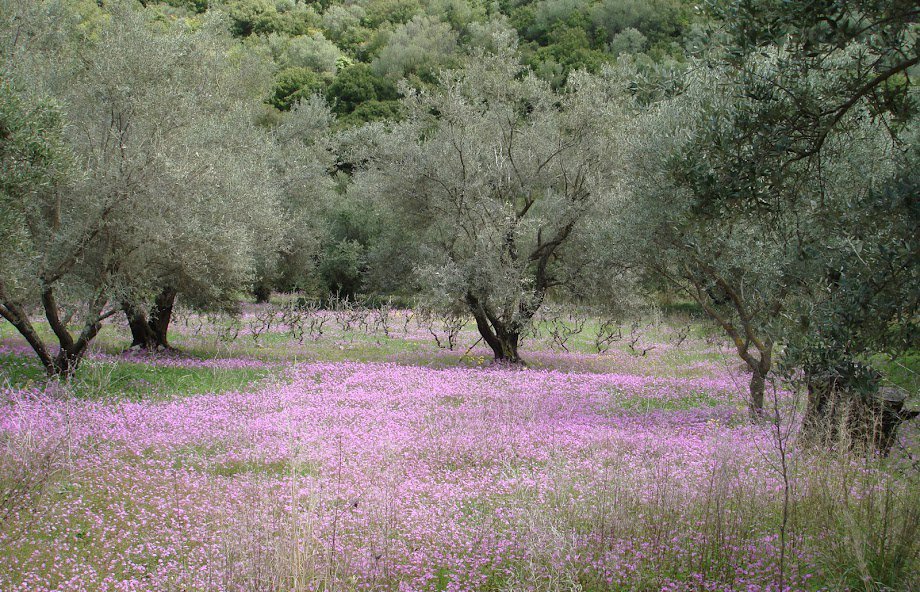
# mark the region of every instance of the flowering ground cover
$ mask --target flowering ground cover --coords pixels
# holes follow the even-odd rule
[[[328,335],[301,343],[276,330],[275,340],[247,338],[209,350],[181,327],[175,340],[186,353],[152,356],[116,352],[117,333],[88,359],[81,389],[32,381],[22,344],[7,335],[0,343],[7,380],[0,409],[3,503],[0,509],[0,590],[68,590],[765,590],[916,589],[920,526],[917,468],[910,462],[911,432],[891,458],[867,460],[847,455],[821,455],[798,448],[794,440],[795,407],[789,393],[774,393],[779,425],[749,423],[737,365],[711,344],[693,337],[677,346],[663,339],[667,330],[648,331],[645,356],[619,348],[603,353],[553,351],[535,339],[528,369],[488,366],[481,347],[452,351],[423,343],[421,336]],[[99,381],[107,373],[147,381],[143,389],[127,380]],[[361,358],[376,340],[386,343],[383,354]],[[200,359],[187,354],[194,347],[208,355]]]

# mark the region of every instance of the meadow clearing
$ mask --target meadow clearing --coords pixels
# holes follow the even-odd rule
[[[522,348],[526,368],[492,365],[472,325],[401,310],[321,312],[294,323],[280,309],[249,305],[241,320],[181,314],[172,327],[173,351],[150,355],[122,351],[129,340],[126,327],[108,326],[71,383],[48,383],[26,345],[5,323],[0,332],[0,591],[420,590],[624,590],[920,590],[920,478],[916,427],[907,425],[888,459],[809,449],[798,444],[795,394],[776,386],[768,394],[769,421],[752,425],[746,409],[746,377],[730,350],[696,323],[660,317],[607,332],[595,319],[544,319]]]

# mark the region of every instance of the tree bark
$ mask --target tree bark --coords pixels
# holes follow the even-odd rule
[[[146,315],[142,310],[129,302],[123,302],[122,307],[125,314],[132,336],[131,348],[136,348],[146,350],[155,349],[156,345],[155,339]]]
[[[155,299],[153,308],[151,312],[150,325],[158,345],[164,348],[170,348],[168,341],[168,330],[172,315],[173,309],[177,295],[177,291],[171,287],[167,287],[162,290]]]
[[[772,350],[773,346],[771,341],[766,341],[763,345],[763,349],[758,350],[759,356],[759,360],[750,355],[746,361],[752,371],[751,379],[749,384],[750,408],[750,412],[753,419],[758,420],[763,419],[764,411],[766,380],[772,368]]]
[[[518,347],[520,340],[520,332],[509,328],[496,316],[490,313],[486,307],[476,298],[472,294],[467,294],[467,303],[476,321],[478,331],[484,340],[493,352],[494,361],[513,364],[524,364],[518,353]]]
[[[129,302],[125,302],[122,307],[127,319],[132,335],[131,347],[149,351],[171,349],[168,340],[168,330],[177,293],[175,289],[168,287],[162,290],[155,298],[150,308],[149,316],[139,307]]]
[[[851,449],[874,450],[887,455],[896,439],[900,424],[917,416],[917,412],[903,412],[903,399],[887,399],[883,397],[847,392],[834,378],[815,377],[806,379],[808,398],[802,426],[804,440],[812,445],[830,448],[845,446]]]
[[[17,303],[4,299],[0,304],[0,315],[12,324],[26,340],[39,358],[47,373],[51,376],[54,372],[54,359],[44,342],[35,330],[22,306]],[[2,284],[0,284],[0,296],[2,296],[3,290]]]
[[[766,376],[761,372],[755,368],[752,374],[749,386],[750,402],[750,411],[752,418],[757,419],[763,417],[765,390],[765,384]]]
[[[52,367],[49,370],[49,376],[67,379],[72,377],[76,371],[85,353],[85,348],[72,348],[66,349],[62,347],[54,358]]]
[[[756,335],[755,328],[742,300],[727,282],[717,276],[717,282],[727,295],[726,299],[736,310],[740,327],[719,311],[711,289],[688,271],[686,278],[694,289],[684,288],[700,305],[709,316],[719,325],[732,341],[739,357],[743,360],[752,374],[749,386],[749,410],[752,418],[756,421],[763,419],[766,379],[772,368],[773,341],[769,338],[761,338]],[[752,350],[756,350],[757,356]]]

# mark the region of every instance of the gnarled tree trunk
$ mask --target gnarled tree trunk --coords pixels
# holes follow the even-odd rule
[[[743,357],[752,373],[749,385],[749,394],[750,398],[749,405],[750,413],[754,419],[760,419],[764,412],[764,408],[766,384],[766,380],[772,368],[772,343],[767,343],[759,353],[759,358],[746,353]]]
[[[0,317],[6,319],[15,327],[31,346],[40,360],[48,376],[65,379],[72,377],[87,351],[90,344],[101,328],[104,320],[116,311],[103,312],[107,300],[101,292],[89,303],[83,328],[76,338],[71,334],[66,322],[61,317],[61,311],[56,300],[53,287],[47,286],[42,290],[41,303],[47,321],[59,344],[58,352],[52,356],[51,350],[35,329],[24,306],[9,296],[1,279],[0,282]]]
[[[725,300],[737,312],[737,322],[733,322],[728,315],[721,313],[707,284],[688,271],[686,278],[692,287],[688,292],[701,306],[704,310],[723,330],[732,341],[739,356],[744,362],[752,374],[749,384],[749,411],[753,421],[760,421],[764,416],[766,380],[772,369],[773,340],[767,335],[759,335],[752,316],[749,312],[745,303],[735,290],[718,275],[712,274],[719,286],[726,295]]]
[[[471,294],[467,294],[466,300],[476,322],[478,330],[483,339],[492,350],[495,361],[516,364],[524,364],[518,353],[518,347],[520,340],[520,330],[510,327],[510,323],[504,322]]]
[[[149,314],[145,314],[143,309],[129,302],[123,303],[123,307],[132,335],[131,348],[153,351],[171,349],[168,340],[168,330],[177,293],[174,288],[166,287],[157,295],[149,309]]]

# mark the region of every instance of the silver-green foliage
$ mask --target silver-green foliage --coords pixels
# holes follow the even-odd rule
[[[108,7],[108,15],[80,3],[48,3],[4,6],[3,30],[15,33],[4,54],[3,73],[33,91],[30,101],[52,96],[62,111],[64,144],[74,164],[70,174],[51,185],[37,185],[14,204],[25,237],[20,249],[3,259],[4,304],[22,324],[26,312],[41,303],[68,361],[52,363],[49,351],[37,351],[51,371],[69,371],[116,303],[158,291],[166,281],[198,304],[228,299],[234,290],[249,281],[258,252],[275,250],[278,226],[276,189],[267,165],[272,145],[269,138],[252,124],[252,110],[264,88],[259,66],[234,48],[220,19],[209,17],[197,28],[183,22],[153,22],[148,14],[126,3]],[[71,305],[83,322],[81,338],[74,340],[61,313]]]
[[[448,23],[441,22],[438,18],[419,14],[407,23],[398,27],[390,36],[386,45],[372,64],[373,72],[379,76],[395,79],[411,75],[430,78],[435,77],[438,69],[449,64],[458,52],[457,40],[458,36]]]
[[[805,334],[816,309],[840,296],[839,274],[843,260],[862,248],[875,249],[884,232],[876,233],[872,202],[880,189],[892,183],[904,166],[909,153],[900,149],[904,141],[891,133],[899,126],[886,114],[873,114],[865,105],[857,105],[842,116],[812,159],[786,158],[781,146],[794,140],[776,135],[776,128],[755,128],[754,121],[788,106],[780,99],[793,89],[812,100],[817,96],[832,96],[840,69],[847,67],[858,48],[850,48],[828,58],[826,73],[816,72],[804,80],[788,72],[788,55],[783,49],[775,48],[747,57],[741,77],[733,67],[692,66],[683,94],[659,103],[636,123],[636,133],[631,134],[633,194],[622,235],[632,240],[635,259],[665,277],[699,303],[728,336],[751,372],[752,407],[763,407],[764,379],[772,370],[775,343],[795,341]],[[867,275],[885,272],[880,267]]]
[[[616,149],[627,105],[617,81],[576,72],[563,92],[557,93],[519,65],[512,50],[506,49],[498,55],[476,55],[461,69],[442,73],[438,89],[428,92],[406,90],[404,122],[388,127],[380,125],[362,131],[376,140],[376,149],[363,156],[370,161],[369,172],[360,183],[402,215],[401,229],[418,247],[417,278],[434,300],[468,308],[497,358],[517,361],[517,339],[550,290],[579,289],[584,279],[586,242],[597,235],[591,230],[598,220],[608,221],[613,214],[620,165]]]

